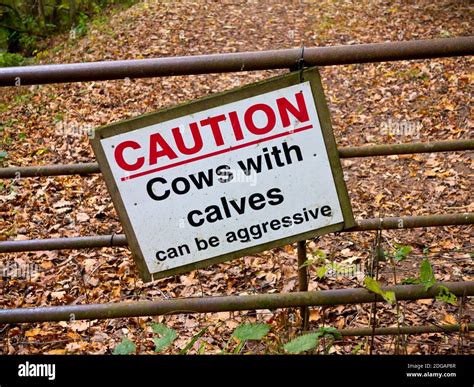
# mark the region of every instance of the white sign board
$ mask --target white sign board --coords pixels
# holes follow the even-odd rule
[[[126,122],[114,130],[114,125],[99,130],[101,134],[94,145],[103,171],[106,162],[109,188],[119,199],[118,207],[129,241],[133,239],[132,251],[140,258],[145,279],[153,279],[243,255],[251,251],[262,251],[276,241],[286,241],[289,237],[305,235],[316,230],[338,231],[352,219],[352,215],[344,212],[341,203],[341,186],[337,187],[313,92],[315,85],[309,79],[302,82],[268,91],[260,83],[252,97],[238,98],[238,92],[225,93],[228,98],[237,93],[237,100],[186,114],[185,107],[179,107],[181,114],[171,119],[160,117],[153,124],[153,117],[148,117],[149,123],[133,130]],[[201,102],[209,104],[211,98]],[[110,134],[103,135],[109,127]]]

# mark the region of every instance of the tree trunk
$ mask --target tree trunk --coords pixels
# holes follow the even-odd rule
[[[43,0],[37,0],[37,11],[40,25],[42,28],[45,24],[45,20],[44,5]]]
[[[69,17],[71,26],[75,25],[76,20],[76,16],[77,8],[76,0],[69,0]]]

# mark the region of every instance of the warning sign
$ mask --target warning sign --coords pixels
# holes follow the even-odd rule
[[[354,223],[318,73],[315,68],[268,80],[233,91],[223,93],[166,110],[99,128],[92,144],[143,279],[150,280],[194,269],[318,235],[351,227]]]

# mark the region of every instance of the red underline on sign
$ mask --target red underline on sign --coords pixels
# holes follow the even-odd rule
[[[304,131],[313,128],[313,125],[308,125],[303,127],[281,133],[276,134],[265,138],[263,138],[246,143],[237,145],[238,146],[223,149],[203,155],[160,167],[130,175],[131,176],[122,177],[120,181],[125,181],[146,175],[190,163],[208,158],[214,156],[226,153],[243,148],[268,141],[288,135]]]

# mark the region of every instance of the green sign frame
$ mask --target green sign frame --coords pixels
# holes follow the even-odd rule
[[[312,67],[272,78],[236,89],[216,94],[156,112],[125,120],[95,129],[94,137],[90,140],[102,173],[116,210],[120,219],[141,278],[146,282],[202,268],[292,243],[351,228],[355,226],[350,200],[343,177],[342,169],[331,123],[330,115],[322,87],[319,71],[316,67]],[[223,105],[263,94],[307,81],[309,81],[314,98],[326,149],[331,168],[344,221],[339,223],[254,246],[156,273],[150,273],[147,266],[117,187],[106,157],[100,142],[103,139],[198,112]]]

